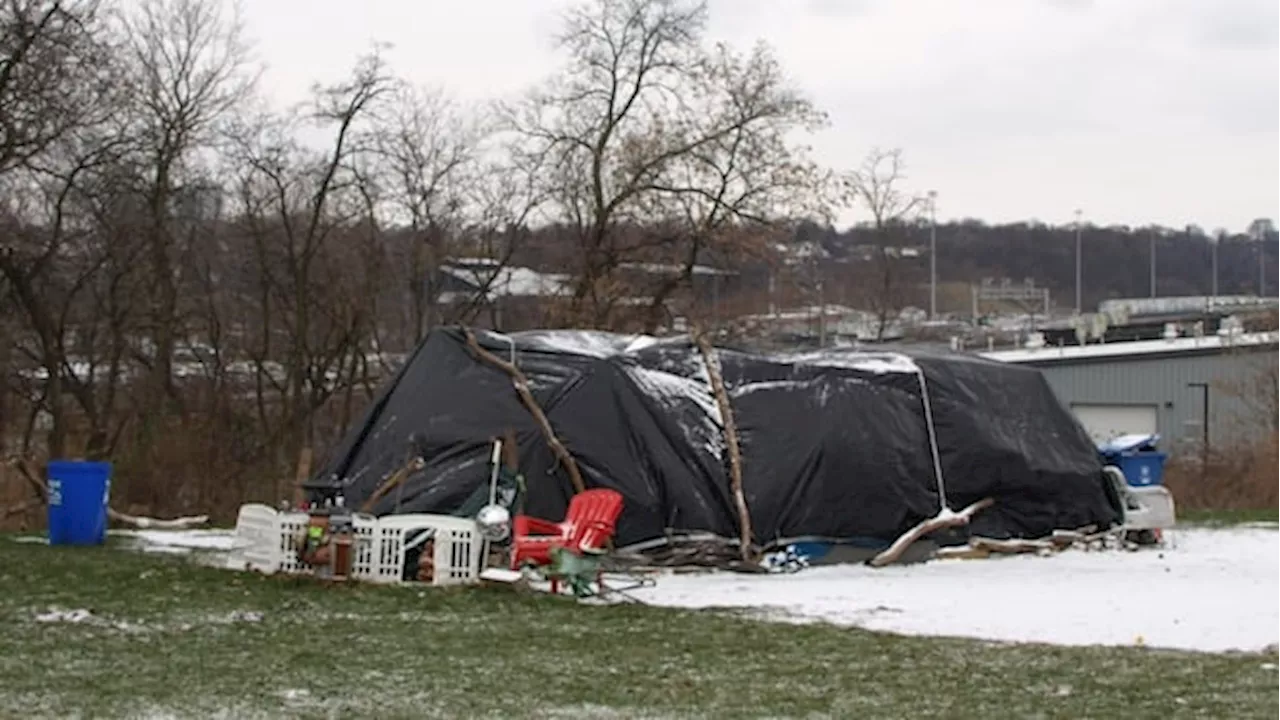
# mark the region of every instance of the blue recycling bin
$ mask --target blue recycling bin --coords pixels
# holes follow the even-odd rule
[[[48,507],[48,532],[50,545],[102,545],[106,539],[107,515],[112,467],[110,463],[70,460],[49,461],[47,468],[49,496]]]
[[[1159,485],[1163,484],[1163,469],[1167,458],[1166,454],[1158,451],[1156,444],[1159,439],[1159,434],[1135,434],[1120,436],[1098,447],[1098,452],[1104,463],[1118,467],[1124,475],[1128,485],[1136,487]]]

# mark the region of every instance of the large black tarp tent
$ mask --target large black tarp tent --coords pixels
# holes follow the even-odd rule
[[[970,532],[990,538],[1039,538],[1057,529],[1113,525],[1120,517],[1091,440],[1056,397],[1038,371],[962,355],[912,355],[829,351],[810,355],[766,356],[721,349],[715,351],[740,443],[742,483],[755,545],[766,546],[799,538],[892,540],[921,520],[940,512],[939,477],[946,504],[954,510],[990,496],[996,504],[974,516]],[[515,364],[527,376],[532,394],[579,467],[587,486],[616,488],[626,499],[616,538],[618,547],[647,543],[678,535],[712,535],[733,540],[740,534],[721,417],[703,354],[689,338],[663,339],[583,331],[534,331],[505,335],[474,330],[478,347]],[[320,475],[345,481],[345,496],[352,505],[369,497],[414,453],[426,463],[374,506],[374,512],[453,512],[489,480],[491,441],[509,430],[518,438],[520,471],[527,481],[525,512],[548,519],[562,517],[574,487],[514,387],[511,376],[476,353],[462,327],[433,330],[382,390],[362,420],[330,453]]]

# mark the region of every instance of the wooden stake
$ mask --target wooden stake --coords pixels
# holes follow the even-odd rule
[[[751,561],[752,538],[753,534],[742,482],[742,465],[739,441],[733,414],[714,349],[700,328],[695,328],[694,340],[703,358],[713,393],[719,409],[723,425],[723,431],[729,456],[729,466],[731,487],[740,523],[740,552],[743,560]]]
[[[304,483],[310,475],[313,455],[312,449],[310,446],[301,448],[295,469],[295,475],[293,487],[293,507],[301,507],[305,499],[305,494],[302,487]],[[281,491],[278,495],[284,495]]]
[[[507,373],[511,378],[516,391],[527,409],[534,418],[551,450],[569,475],[575,494],[585,491],[585,483],[575,460],[556,435],[546,415],[538,405],[530,390],[527,378],[518,367],[481,347],[473,332],[468,328],[463,328],[467,344],[472,353],[482,360]]]

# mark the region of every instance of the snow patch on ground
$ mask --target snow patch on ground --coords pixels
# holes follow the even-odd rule
[[[263,619],[263,613],[254,611],[234,611],[226,613],[196,616],[169,623],[145,623],[115,618],[83,608],[73,609],[51,607],[43,611],[33,612],[32,619],[38,623],[60,623],[82,625],[111,629],[132,634],[159,632],[185,632],[200,626],[228,625],[242,623],[260,623]]]
[[[112,531],[110,535],[136,540],[146,552],[172,552],[181,553],[196,550],[206,550],[229,551],[234,549],[234,537],[232,531],[219,529],[191,529],[187,530],[128,530]]]
[[[34,618],[36,622],[45,623],[65,623],[78,624],[86,622],[94,618],[93,613],[89,610],[85,609],[65,610],[54,608],[46,612],[36,614]]]
[[[1261,650],[1280,641],[1280,547],[1276,530],[1250,529],[1189,529],[1168,533],[1172,547],[1133,552],[1072,550],[1046,557],[1016,556],[978,560],[939,560],[917,565],[876,569],[861,565],[817,567],[793,574],[756,576],[725,573],[661,576],[654,587],[633,591],[632,595],[650,604],[687,608],[740,608],[759,618],[789,622],[822,622],[911,635],[971,637],[998,641],[1035,642],[1066,645],[1139,645],[1200,651]]]
[[[124,620],[106,617],[87,609],[67,609],[52,607],[45,611],[36,613],[33,618],[36,623],[62,623],[114,629],[121,632],[135,634],[146,632],[151,629],[144,625]]]
[[[911,635],[948,636],[1068,645],[1137,645],[1202,651],[1259,650],[1280,643],[1280,533],[1272,527],[1194,528],[1168,532],[1169,548],[1132,552],[1071,550],[1045,557],[1029,555],[973,560],[937,560],[922,564],[875,569],[862,565],[814,567],[793,574],[749,575],[730,573],[663,574],[654,586],[630,593],[650,604],[686,608],[736,608],[763,620],[806,623],[822,622]],[[222,550],[234,546],[230,530],[149,531],[135,532],[143,544]]]

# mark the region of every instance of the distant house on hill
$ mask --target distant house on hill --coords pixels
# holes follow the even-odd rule
[[[467,309],[476,310],[476,324],[496,329],[529,327],[536,326],[555,300],[569,296],[572,291],[568,274],[540,272],[527,267],[507,265],[498,260],[490,258],[455,258],[439,266],[434,285],[439,305],[455,309],[455,315],[462,315]]]
[[[455,309],[454,316],[465,315],[467,310],[475,310],[476,324],[504,330],[529,329],[543,325],[548,313],[556,303],[571,298],[573,291],[573,277],[570,273],[546,272],[526,267],[506,264],[496,259],[481,257],[453,258],[440,266],[434,284],[438,304]],[[649,304],[652,296],[665,280],[677,278],[684,271],[682,266],[672,264],[625,262],[618,266],[614,275],[631,293],[615,301],[618,306],[641,308]],[[692,292],[697,301],[709,307],[718,303],[721,294],[735,290],[737,273],[704,265],[695,265],[692,270]]]

